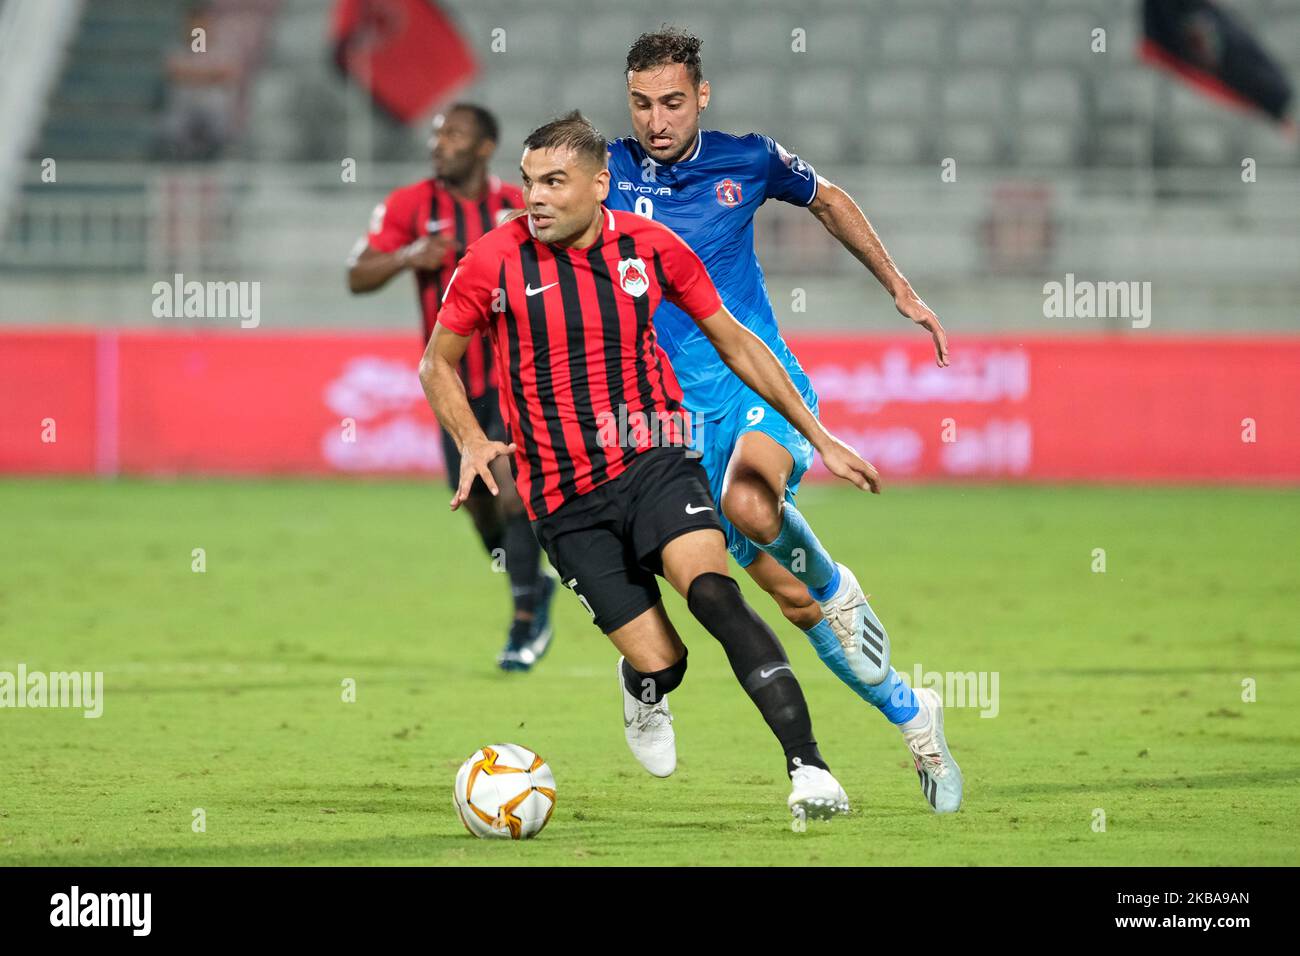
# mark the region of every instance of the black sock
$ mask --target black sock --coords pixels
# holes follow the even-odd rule
[[[510,580],[512,595],[516,612],[535,613],[540,589],[540,545],[532,530],[527,514],[522,513],[506,518],[504,534],[505,566]]]
[[[812,731],[811,720],[804,696],[782,647],[773,631],[745,602],[736,581],[727,575],[712,572],[699,575],[688,588],[688,606],[691,612],[722,645],[734,673],[783,747],[787,761],[787,774],[801,764],[828,769],[819,752]]]
[[[487,553],[493,561],[505,553],[504,548],[506,540],[506,527],[494,509],[485,508],[480,510],[475,510],[471,512],[475,528]]]
[[[624,658],[622,665],[623,683],[628,692],[644,703],[658,703],[662,697],[676,689],[682,683],[687,666],[687,655],[684,653],[681,659],[667,668],[653,672],[639,672]]]

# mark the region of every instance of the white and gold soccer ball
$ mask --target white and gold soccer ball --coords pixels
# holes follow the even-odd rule
[[[460,768],[455,779],[453,802],[461,821],[470,833],[481,838],[529,839],[540,832],[550,818],[556,803],[556,786],[553,774],[545,760],[527,748],[511,744],[485,746],[467,759]]]

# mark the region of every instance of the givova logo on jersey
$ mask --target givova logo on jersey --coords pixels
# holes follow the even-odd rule
[[[618,266],[621,286],[625,292],[634,297],[640,297],[648,290],[649,284],[644,261],[640,258],[620,259]]]

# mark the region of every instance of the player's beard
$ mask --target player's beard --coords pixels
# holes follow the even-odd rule
[[[464,186],[471,176],[474,170],[473,156],[461,155],[451,157],[441,162],[434,160],[434,169],[436,177],[448,185],[457,188]]]
[[[591,227],[596,218],[600,215],[599,205],[590,216],[582,217],[580,221],[572,217],[562,217],[555,213],[551,225],[543,229],[537,229],[537,235],[543,242],[552,243],[567,244],[578,238]]]

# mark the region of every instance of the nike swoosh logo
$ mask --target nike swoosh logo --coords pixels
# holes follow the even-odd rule
[[[552,287],[559,284],[556,282],[537,288],[532,288],[531,285],[526,285],[526,295],[530,297],[543,292]]]
[[[790,665],[780,665],[767,670],[760,670],[760,678],[765,679],[778,671],[783,669],[787,670],[791,670]]]
[[[426,231],[431,234],[436,233],[440,231],[452,223],[452,220],[429,220],[426,224]]]
[[[713,507],[705,506],[694,507],[689,504],[685,506],[685,510],[688,515],[693,515],[704,511],[713,510]]]

